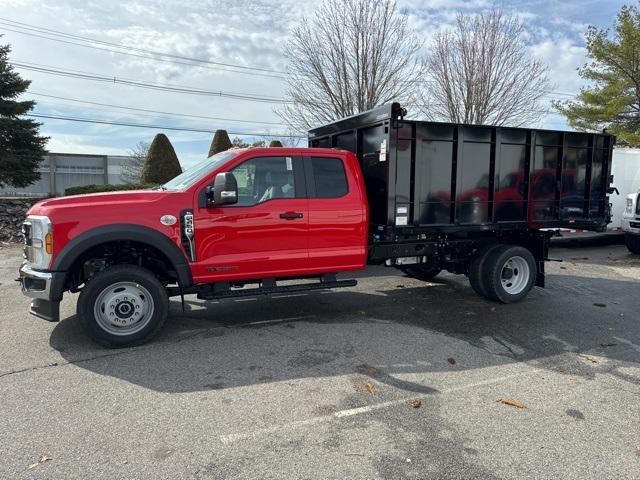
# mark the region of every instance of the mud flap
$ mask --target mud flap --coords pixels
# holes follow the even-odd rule
[[[59,309],[60,301],[52,301],[41,299],[33,299],[31,303],[30,310],[29,312],[33,315],[39,318],[52,322],[59,322]]]

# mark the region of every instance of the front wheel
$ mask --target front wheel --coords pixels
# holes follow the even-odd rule
[[[630,253],[636,254],[640,254],[640,235],[625,234],[625,242],[628,249]]]
[[[77,308],[79,318],[90,337],[99,344],[111,348],[139,345],[151,339],[161,328],[168,314],[169,305],[166,291],[160,282],[149,270],[131,265],[117,265],[108,268],[97,274],[87,282],[79,297]]]
[[[427,266],[423,264],[416,264],[414,265],[405,266],[399,269],[408,276],[419,280],[426,281],[430,281],[434,279],[442,270],[437,268]]]
[[[506,245],[496,249],[490,253],[483,266],[482,281],[487,297],[502,303],[509,303],[516,302],[525,297],[534,285],[537,274],[536,260],[528,249],[518,246],[510,246]]]

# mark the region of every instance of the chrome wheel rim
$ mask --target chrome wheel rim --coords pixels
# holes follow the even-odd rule
[[[133,282],[119,282],[105,288],[98,296],[94,305],[94,315],[97,322],[102,329],[111,334],[121,336],[135,334],[144,328],[150,321],[154,311],[154,302],[148,290],[140,284]]]
[[[508,259],[503,266],[501,273],[501,283],[504,291],[512,295],[516,295],[525,290],[529,282],[531,273],[528,262],[521,256],[515,256]]]

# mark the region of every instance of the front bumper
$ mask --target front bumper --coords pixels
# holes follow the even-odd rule
[[[59,321],[59,303],[60,299],[54,291],[54,284],[56,280],[56,273],[39,271],[33,269],[27,264],[23,264],[19,270],[19,279],[22,289],[24,295],[33,299],[30,308],[30,313],[45,320],[55,322]]]
[[[621,224],[622,230],[627,233],[635,234],[640,235],[640,219],[627,218],[623,218]]]
[[[20,280],[23,294],[31,298],[50,300],[53,275],[51,272],[45,272],[34,270],[28,264],[24,264],[19,268]]]

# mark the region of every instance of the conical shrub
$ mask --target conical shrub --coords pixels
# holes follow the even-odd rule
[[[269,145],[269,147],[283,147],[283,144],[278,140],[272,140]]]
[[[174,149],[166,135],[162,134],[157,134],[150,145],[141,174],[141,183],[154,184],[162,184],[174,178],[182,172],[180,164]]]
[[[208,157],[227,150],[233,147],[226,130],[216,130],[209,150]]]

